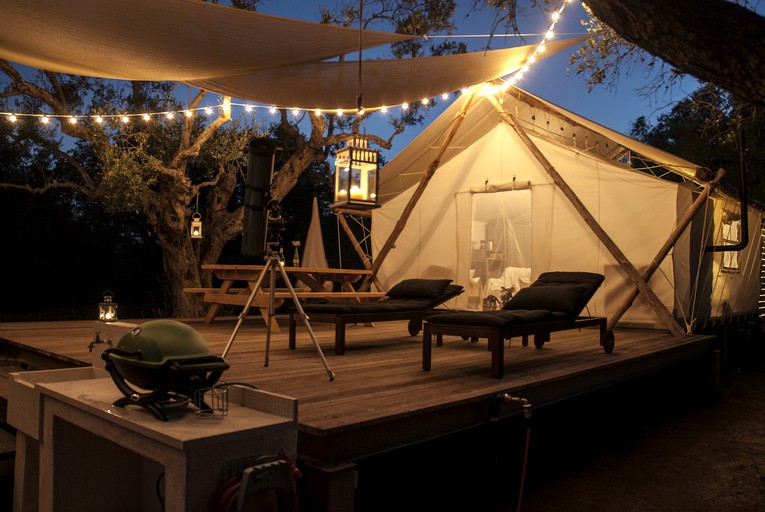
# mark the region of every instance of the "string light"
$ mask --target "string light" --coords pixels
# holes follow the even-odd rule
[[[193,118],[196,112],[202,110],[209,116],[218,110],[230,116],[232,106],[242,107],[247,113],[256,113],[258,106],[248,103],[233,103],[226,100],[222,104],[202,107],[192,109],[188,108],[176,111],[148,112],[141,114],[111,114],[83,115],[29,114],[9,112],[0,112],[0,116],[4,116],[9,122],[14,123],[25,117],[38,118],[41,123],[48,125],[51,119],[67,119],[69,123],[76,124],[80,121],[89,121],[101,125],[107,120],[118,120],[124,124],[129,124],[130,117],[140,115],[144,121],[148,122],[153,118],[162,116],[169,121],[175,119],[176,114],[182,114],[188,118]],[[574,0],[562,0],[561,5],[558,9],[552,12],[550,25],[539,44],[519,69],[505,79],[503,86],[496,88],[482,88],[478,93],[486,94],[503,90],[525,77],[533,64],[538,61],[538,56],[546,51],[546,43],[555,38],[555,26],[561,19],[566,6]],[[279,110],[290,110],[296,119],[302,110],[310,111],[312,109],[289,108],[272,105],[268,107],[269,113],[273,115]],[[387,113],[391,107],[386,105],[374,108],[366,107],[361,110],[352,112],[359,115],[378,111],[383,114]],[[333,110],[314,108],[314,114],[318,116]],[[405,102],[397,106],[404,111],[409,110],[410,102]],[[426,106],[431,103],[431,98],[421,98],[420,103]],[[342,108],[334,111],[339,117],[347,114]],[[446,101],[450,98],[450,93],[442,93],[441,98]],[[466,93],[470,88],[462,88],[461,93]],[[267,108],[266,104],[258,107]]]

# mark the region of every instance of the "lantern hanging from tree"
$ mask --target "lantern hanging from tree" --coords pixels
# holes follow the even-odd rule
[[[201,213],[195,212],[192,216],[191,224],[190,233],[191,238],[196,239],[202,239],[202,226]]]

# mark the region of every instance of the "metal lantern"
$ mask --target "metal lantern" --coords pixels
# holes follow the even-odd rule
[[[105,322],[112,322],[117,320],[117,303],[113,301],[113,293],[107,290],[102,297],[102,301],[99,305],[99,320]]]
[[[351,139],[347,141],[345,146],[337,151],[335,161],[335,195],[333,209],[344,208],[365,210],[377,208],[378,176],[378,165],[379,155],[378,151],[368,148],[368,141],[355,134]]]
[[[195,212],[192,216],[190,232],[191,238],[202,239],[202,226],[201,213]]]

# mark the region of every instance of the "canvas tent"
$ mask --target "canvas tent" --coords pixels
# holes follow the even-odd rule
[[[380,197],[381,207],[373,212],[373,254],[380,266],[378,277],[385,287],[408,277],[447,277],[471,291],[454,300],[452,307],[478,307],[489,291],[523,286],[544,271],[575,270],[604,273],[605,284],[588,306],[591,315],[617,316],[622,325],[662,326],[662,319],[642,292],[624,315],[615,312],[634,288],[630,275],[543,165],[547,161],[630,263],[640,272],[650,266],[704,185],[695,175],[699,166],[600,126],[514,87],[490,88],[457,101],[381,170]],[[704,245],[735,242],[741,228],[741,203],[714,189],[707,200],[698,200],[700,208],[649,282],[652,292],[686,332],[713,318],[756,314],[759,295],[761,210],[747,208],[749,245],[740,252],[703,252]],[[418,201],[409,204],[425,174],[437,167]],[[651,169],[674,175],[674,182],[651,175]],[[540,155],[525,144],[514,122]],[[405,222],[400,221],[408,208],[411,212]]]

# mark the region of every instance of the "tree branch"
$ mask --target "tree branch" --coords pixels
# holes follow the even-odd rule
[[[587,4],[595,15],[626,40],[661,58],[679,71],[726,89],[740,99],[757,106],[765,106],[765,37],[765,18],[752,11],[727,0],[588,0]]]

